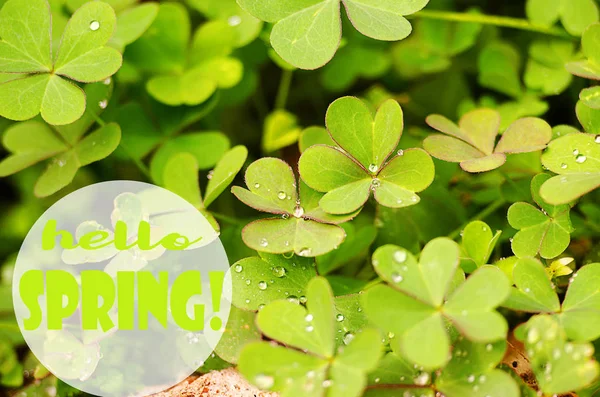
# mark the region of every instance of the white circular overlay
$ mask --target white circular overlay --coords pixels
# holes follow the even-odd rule
[[[13,298],[16,317],[27,344],[42,364],[61,380],[85,392],[99,396],[143,396],[164,390],[182,381],[197,369],[210,355],[222,336],[229,314],[231,302],[231,280],[228,260],[217,233],[201,212],[176,194],[154,185],[130,181],[112,181],[92,185],[76,191],[59,200],[39,218],[26,237],[17,258],[13,281]]]

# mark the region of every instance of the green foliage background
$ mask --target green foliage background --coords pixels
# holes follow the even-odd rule
[[[11,281],[16,252],[31,225],[50,205],[73,190],[102,180],[127,179],[151,182],[176,192],[200,209],[220,233],[232,266],[234,306],[223,340],[199,372],[234,366],[258,388],[280,392],[282,396],[446,396],[450,397],[596,395],[600,390],[597,344],[600,339],[600,147],[600,4],[595,0],[486,1],[482,0],[203,0],[159,1],[117,0],[0,0],[0,127],[4,153],[0,168],[2,190],[0,300],[0,384],[7,395],[29,396],[82,395],[54,378],[26,349],[12,312]]]

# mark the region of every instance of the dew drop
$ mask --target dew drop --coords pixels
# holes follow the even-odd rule
[[[596,135],[594,141],[596,142],[594,143],[600,144],[600,134],[598,135]]]
[[[251,280],[249,279],[248,278],[245,282],[246,285],[250,285],[251,284]]]
[[[307,298],[304,296],[300,296],[299,298],[299,302],[303,304],[307,302]]]
[[[331,387],[332,383],[332,381],[330,380],[324,380],[322,383],[323,388],[327,388]]]
[[[260,189],[260,184],[259,183],[255,183],[254,186],[254,188],[258,189],[259,187]]]
[[[103,100],[98,103],[100,104],[98,104],[101,109],[106,109],[107,105],[108,105],[108,101],[107,100]]]
[[[579,154],[579,150],[578,149],[574,149],[573,151],[573,155],[576,156],[580,155]]]
[[[398,273],[392,273],[392,281],[395,283],[399,283],[403,281],[403,276]]]
[[[568,167],[569,166],[565,163],[562,163],[561,166],[562,169],[567,169]]]
[[[303,248],[297,253],[301,256],[308,256],[310,255],[312,251],[311,248],[306,247],[304,248]]]
[[[237,273],[241,273],[243,269],[243,267],[239,264],[234,267],[234,271]]]
[[[304,211],[303,207],[299,206],[298,205],[295,209],[294,213],[294,217],[299,218],[300,218],[304,215]]]
[[[312,314],[307,314],[305,317],[305,321],[309,322],[313,321],[314,317]]]
[[[417,385],[422,386],[426,385],[429,381],[430,380],[430,376],[429,373],[425,372],[422,372],[414,378],[414,383]]]
[[[381,185],[381,181],[379,179],[375,178],[374,177],[371,183],[371,188],[374,189],[380,186]]]
[[[288,301],[292,303],[299,304],[299,300],[298,297],[294,296],[295,295],[291,295],[287,298],[287,302]]]
[[[475,381],[475,375],[472,374],[467,377],[467,382],[472,383]]]
[[[404,151],[401,149],[397,151],[397,155],[399,156],[403,156],[404,155]]]
[[[407,258],[407,254],[406,251],[402,250],[398,250],[394,252],[393,257],[396,262],[401,263],[405,262]]]
[[[255,377],[254,382],[258,387],[258,388],[263,390],[270,389],[274,384],[274,378],[263,374],[260,374]]]
[[[312,332],[314,330],[314,326],[310,325],[307,325],[309,326],[305,326],[307,327],[305,328],[307,332]]]
[[[260,281],[258,284],[259,289],[262,290],[266,290],[267,286],[268,286],[266,282],[264,281]]]
[[[584,155],[579,155],[577,156],[575,161],[580,164],[584,163],[587,159],[588,158]]]
[[[277,266],[272,269],[272,271],[273,275],[278,278],[280,278],[284,277],[286,273],[286,269],[285,268],[280,266]]]
[[[241,24],[242,20],[240,16],[234,15],[235,16],[231,16],[228,20],[228,24],[233,27]]]
[[[378,170],[379,169],[377,165],[375,164],[370,164],[368,168],[368,170],[372,173],[376,173]]]
[[[265,247],[269,246],[268,245],[268,241],[264,238],[263,237],[260,241],[260,246]]]
[[[286,213],[282,214],[282,219],[289,219],[290,215]]]
[[[94,21],[91,22],[89,26],[92,31],[96,31],[100,28],[100,24],[99,22],[94,20]]]
[[[343,338],[343,342],[346,346],[347,345],[353,340],[355,336],[351,332],[347,332],[344,336]]]
[[[336,316],[336,320],[339,322],[341,322],[345,319],[344,315],[340,314],[337,314]]]
[[[282,200],[286,199],[287,195],[285,192],[281,191],[277,194],[277,197],[281,200]]]
[[[492,351],[493,347],[493,345],[491,344],[487,344],[486,347],[486,351]]]
[[[106,78],[103,82],[104,85],[110,85],[112,81],[110,77],[108,78]]]

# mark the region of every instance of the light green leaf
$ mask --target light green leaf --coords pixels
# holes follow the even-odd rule
[[[299,171],[302,178],[307,185],[320,192],[325,192],[336,189],[349,184],[365,180],[367,176],[364,169],[341,151],[332,147],[323,145],[317,145],[309,148],[303,153],[299,161]]]
[[[198,163],[198,168],[202,170],[213,168],[229,148],[229,140],[222,132],[196,132],[179,136],[169,140],[156,151],[150,163],[150,172],[155,183],[162,184],[164,168],[173,154],[180,152],[188,152],[195,156]]]
[[[537,260],[533,258],[520,258],[516,263],[513,269],[513,280],[516,286],[511,292],[511,296],[504,302],[503,306],[516,310],[532,312],[557,312],[560,308],[560,304],[558,298],[546,273],[544,266]]]
[[[40,109],[49,80],[49,75],[45,74],[37,74],[5,82],[0,85],[0,116],[19,121],[29,119],[34,117],[40,113]]]
[[[85,94],[82,89],[70,82],[56,75],[49,76],[49,78],[41,104],[40,112],[45,121],[54,125],[62,125],[69,124],[77,120],[83,115],[86,105],[85,98]]]
[[[307,185],[300,179],[300,186],[299,190],[300,202],[301,202],[305,217],[311,219],[327,223],[338,224],[345,222],[352,219],[357,216],[360,210],[341,215],[330,214],[324,211],[319,205],[320,202],[324,194],[316,191]]]
[[[200,188],[198,184],[198,164],[196,159],[192,154],[185,152],[181,152],[172,156],[164,167],[163,179],[165,188],[175,193],[193,205],[197,208],[203,208]]]
[[[459,246],[454,242],[446,238],[438,238],[429,242],[423,249],[419,262],[419,266],[421,270],[423,279],[428,290],[430,298],[429,302],[434,306],[438,306],[442,304],[444,296],[448,290],[451,280],[455,273],[458,266],[459,258]]]
[[[325,379],[328,366],[327,360],[283,347],[264,342],[255,342],[249,344],[243,349],[238,362],[238,369],[249,380],[263,390],[272,390],[279,391],[290,397],[302,397],[308,388],[315,395],[322,395],[322,383]]]
[[[331,60],[340,44],[341,35],[340,2],[336,1],[326,0],[319,2],[311,1],[314,5],[304,8],[281,20],[275,24],[271,33],[271,43],[276,52],[286,61],[295,66],[304,69],[317,69]]]
[[[6,130],[4,133],[2,142],[4,147],[12,154],[0,163],[0,176],[5,176],[13,174],[30,166],[38,162],[49,158],[68,149],[67,145],[53,133],[51,129],[45,124],[35,121],[29,121],[17,124]]]
[[[551,26],[560,18],[562,0],[527,0],[526,7],[527,18],[534,23],[546,26]]]
[[[369,198],[372,185],[372,180],[365,178],[354,182],[344,185],[329,192],[323,196],[319,203],[320,207],[326,212],[337,215],[348,214],[359,211]]]
[[[461,266],[465,269],[471,271],[484,265],[487,263],[502,232],[500,230],[493,234],[490,227],[484,222],[480,221],[472,221],[462,230],[461,253]]]
[[[255,313],[238,309],[234,306],[232,306],[226,326],[222,337],[215,349],[215,353],[224,360],[233,363],[237,363],[239,359],[242,348],[247,344],[257,342],[261,340],[261,335],[255,323]]]
[[[52,69],[51,50],[51,38],[50,34],[51,24],[50,8],[46,0],[12,0],[5,3],[0,12],[0,51],[0,72],[18,72],[22,73],[43,72],[48,72]]]
[[[597,4],[592,0],[562,0],[561,12],[563,25],[568,32],[575,36],[581,36],[587,27],[592,24],[598,22],[600,16]]]
[[[242,230],[242,237],[247,246],[256,250],[272,253],[282,253],[293,252],[301,256],[308,256],[312,257],[325,254],[338,247],[343,241],[346,233],[339,226],[321,223],[308,219],[296,217],[285,219],[260,219],[249,224]]]
[[[236,262],[231,268],[233,288],[237,291],[233,298],[233,303],[237,308],[256,311],[261,307],[277,300],[286,299],[298,303],[301,298],[304,303],[306,299],[306,289],[309,281],[316,276],[313,259],[294,256],[287,258],[281,255],[277,255],[261,253],[261,257],[249,257]],[[265,283],[266,287],[262,289],[261,281]]]
[[[297,191],[297,186],[294,174],[290,166],[282,160],[275,158],[263,158],[254,162],[246,169],[245,180],[248,190],[237,187],[232,187],[232,193],[239,199],[247,205],[261,211],[279,214],[284,214],[293,215],[296,208],[296,202],[298,198]]]
[[[569,338],[577,341],[592,341],[596,339],[600,336],[599,326],[600,322],[600,264],[594,263],[583,267],[573,275],[566,295],[562,305],[562,311],[560,315],[560,319],[566,333]]]
[[[512,97],[517,98],[522,96],[523,90],[520,78],[520,67],[521,62],[518,50],[510,43],[500,41],[496,41],[486,45],[481,52],[478,59],[479,75],[479,83],[483,86],[497,91]]]
[[[600,367],[593,357],[594,350],[592,344],[567,342],[565,333],[556,319],[546,315],[540,315],[532,318],[526,325],[526,334],[525,347],[540,388],[545,394],[561,394],[580,389],[592,383],[600,373]]]
[[[600,109],[600,87],[596,86],[582,90],[580,94],[580,100],[587,106],[594,109]]]
[[[333,337],[333,299],[331,290],[325,278],[316,277],[310,281],[307,287],[307,308],[288,301],[275,301],[264,307],[257,315],[257,324],[263,333],[269,337],[291,346],[306,350],[325,358],[331,358],[334,352]]]
[[[100,81],[114,74],[120,67],[122,62],[121,55],[118,51],[108,47],[103,47],[114,33],[116,22],[116,16],[114,10],[108,4],[101,2],[88,2],[75,12],[64,30],[54,67],[55,72],[78,81],[87,82]]]
[[[238,145],[233,148],[224,154],[217,164],[212,172],[211,177],[206,188],[206,192],[204,200],[204,206],[207,207],[229,186],[237,174],[242,168],[248,156],[248,151],[245,146]]]
[[[217,90],[217,84],[213,81],[204,77],[201,71],[194,70],[181,75],[165,75],[152,78],[147,82],[146,89],[151,96],[160,102],[172,106],[177,106],[184,105],[193,106],[198,105],[206,101]]]
[[[411,32],[412,28],[410,24],[403,15],[411,14],[425,7],[430,0],[409,1],[411,2],[402,1],[396,2],[377,0],[346,0],[344,2],[349,18],[356,29],[366,36],[379,40],[394,41],[405,39]]]
[[[128,9],[124,11],[117,16],[117,24],[116,30],[109,43],[115,44],[118,48],[122,48],[134,42],[144,34],[154,21],[159,11],[159,5],[155,3],[146,3]]]
[[[307,150],[311,146],[319,144],[331,146],[336,146],[335,142],[331,138],[326,129],[322,127],[309,127],[303,130],[300,135],[299,140],[299,144],[300,152],[302,153]]]
[[[548,148],[542,156],[542,164],[551,171],[558,174],[591,173],[600,172],[600,145],[595,140],[595,136],[590,134],[572,133],[558,138],[552,141],[548,146]]]
[[[326,124],[332,138],[348,153],[362,164],[365,169],[372,173],[376,173],[381,167],[383,163],[396,147],[400,138],[403,128],[403,111],[395,100],[388,100],[382,104],[374,118],[370,111],[362,101],[354,97],[344,97],[335,101],[329,106],[326,117]]]
[[[446,395],[450,397],[468,396],[473,397],[485,397],[493,395],[500,395],[504,397],[517,397],[521,395],[517,384],[513,378],[507,373],[501,370],[494,370],[486,374],[478,376],[470,383],[470,375],[465,378],[455,379],[440,378],[436,383],[442,392]]]
[[[552,138],[552,127],[544,120],[537,118],[530,117],[520,119],[513,123],[508,128],[503,134],[495,149],[495,153],[523,153],[536,151],[544,149],[548,143]]]
[[[264,153],[270,153],[291,145],[297,141],[300,135],[301,130],[298,126],[296,117],[292,114],[284,110],[276,110],[276,111],[268,115],[265,121],[264,130],[262,138],[262,145]]]
[[[508,280],[502,271],[493,266],[483,266],[472,274],[463,284],[458,287],[448,299],[444,307],[444,313],[450,317],[461,332],[471,340],[482,342],[489,342],[505,338],[508,330],[508,326],[504,317],[492,310],[498,306],[507,298],[510,292],[510,286]]]
[[[583,61],[570,62],[566,66],[567,70],[573,74],[586,78],[600,80],[600,56],[598,55],[600,52],[600,46],[598,43],[600,36],[600,24],[596,23],[591,25],[583,32],[582,41],[582,50],[587,59]]]

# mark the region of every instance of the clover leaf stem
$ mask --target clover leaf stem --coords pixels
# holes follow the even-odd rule
[[[451,12],[430,10],[423,10],[411,15],[407,16],[408,19],[415,19],[419,18],[468,23],[474,23],[530,31],[557,37],[568,38],[574,40],[578,38],[570,35],[562,29],[554,27],[549,27],[532,23],[525,19],[500,16],[485,15],[470,13]]]
[[[280,82],[276,99],[275,104],[275,109],[284,109],[287,101],[293,77],[293,70],[283,70]]]
[[[486,218],[504,205],[507,201],[503,198],[500,198],[495,201],[491,203],[485,208],[459,227],[449,234],[447,237],[451,239],[454,239],[458,237],[462,231],[470,222],[478,220],[482,220]]]

